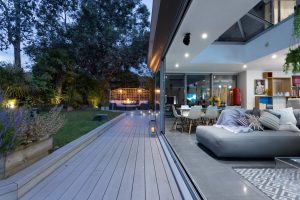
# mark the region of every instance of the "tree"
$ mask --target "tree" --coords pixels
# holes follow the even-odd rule
[[[149,13],[145,5],[141,3],[141,0],[134,0],[130,1],[126,0],[113,0],[109,2],[105,1],[96,1],[84,0],[81,5],[81,9],[76,19],[76,23],[71,30],[71,40],[73,55],[75,55],[76,63],[82,68],[95,76],[100,80],[105,80],[109,81],[121,72],[127,71],[130,67],[134,67],[138,68],[141,62],[145,62],[146,58],[149,24],[148,19]]]
[[[36,2],[35,0],[10,0],[8,1],[0,0],[0,51],[8,49],[10,45],[13,45],[14,53],[14,62],[15,66],[21,68],[21,45],[23,42],[27,42],[33,33],[32,25],[34,21]]]

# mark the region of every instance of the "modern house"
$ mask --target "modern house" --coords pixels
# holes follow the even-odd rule
[[[294,157],[300,157],[300,133],[297,127],[297,121],[293,122],[297,129],[291,131],[281,127],[286,114],[283,114],[274,120],[279,124],[273,131],[268,125],[264,126],[262,116],[269,110],[274,113],[283,112],[292,112],[295,116],[293,120],[287,121],[286,125],[298,117],[300,106],[299,94],[300,75],[282,71],[288,51],[298,46],[300,40],[293,36],[294,7],[300,3],[295,0],[229,0],[225,1],[213,0],[206,1],[200,0],[154,0],[153,6],[149,47],[148,64],[155,74],[156,80],[156,88],[160,92],[156,100],[160,114],[157,120],[160,130],[174,155],[173,159],[178,160],[178,167],[184,175],[192,191],[204,199],[300,199],[300,180],[299,159]],[[230,112],[226,110],[235,110],[235,120],[242,116],[246,119],[248,124],[244,128],[252,124],[251,120],[255,110],[259,111],[261,118],[254,116],[264,131],[251,127],[249,131],[232,130],[228,131],[219,116],[223,116],[225,125],[229,120],[225,114]],[[213,126],[218,119],[219,127]],[[288,177],[286,173],[290,174],[294,178]]]

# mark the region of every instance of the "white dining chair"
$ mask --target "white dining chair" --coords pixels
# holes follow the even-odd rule
[[[197,126],[199,124],[199,120],[200,122],[202,115],[203,117],[203,112],[202,112],[200,107],[197,107],[193,106],[189,112],[188,116],[184,118],[186,123],[185,123],[189,129],[189,133],[190,135],[192,126]]]
[[[190,110],[190,107],[187,105],[181,105],[180,110],[182,116],[187,116]]]
[[[211,121],[212,124],[216,121],[219,116],[219,114],[217,106],[211,106],[211,105],[207,107],[206,112],[204,116],[205,121],[206,119],[206,123],[208,126]]]
[[[172,105],[172,111],[175,118],[172,128],[172,130],[177,130],[177,126],[180,125],[181,127],[181,132],[183,132],[183,128],[182,115],[180,115],[178,114],[176,109],[174,105]]]

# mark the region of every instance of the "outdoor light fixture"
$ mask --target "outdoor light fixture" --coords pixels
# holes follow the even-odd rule
[[[184,56],[186,58],[190,57],[189,56],[189,53],[185,53]]]
[[[141,93],[142,92],[141,89],[138,89],[138,93]]]
[[[149,122],[149,127],[152,134],[155,134],[156,132],[156,120],[155,119],[151,119]]]
[[[17,101],[16,99],[9,99],[6,104],[6,107],[12,109],[14,109],[16,107]]]
[[[176,65],[175,63],[175,67],[178,68],[179,66],[178,62]]]
[[[190,43],[190,33],[186,33],[183,39],[183,42],[187,47]]]
[[[203,33],[201,37],[203,38],[201,39],[206,39],[208,37],[207,33]]]
[[[247,67],[247,65],[243,65],[243,68],[246,69]]]
[[[277,57],[276,53],[275,55],[274,53],[272,56],[272,59],[276,59]]]

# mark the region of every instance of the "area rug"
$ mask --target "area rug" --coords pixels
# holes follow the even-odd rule
[[[277,200],[300,200],[300,170],[289,168],[280,169],[272,168],[233,168],[236,172],[247,180],[257,188],[268,196],[272,199]]]

